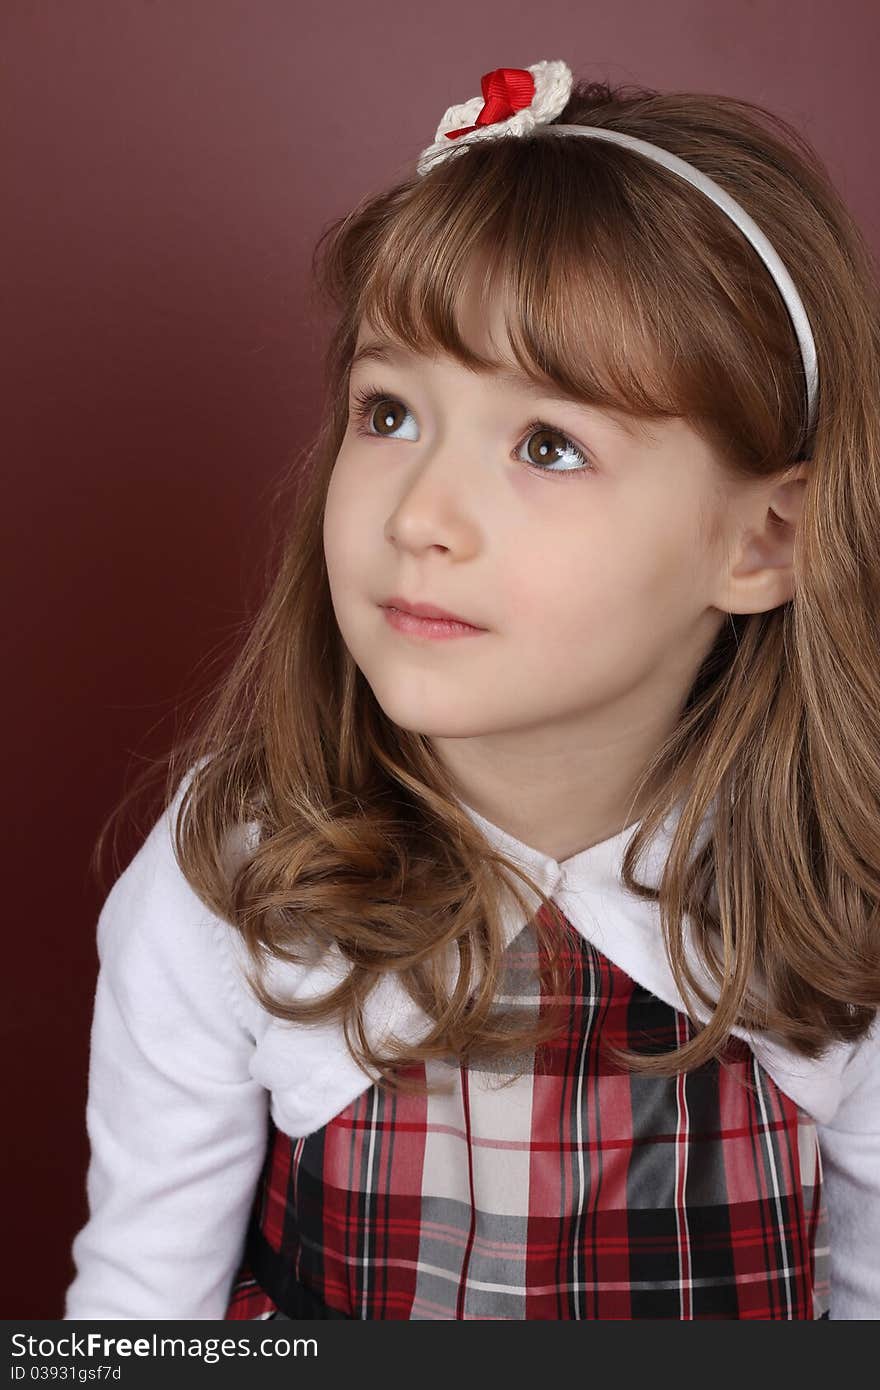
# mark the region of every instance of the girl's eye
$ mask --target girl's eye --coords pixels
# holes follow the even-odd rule
[[[380,437],[391,437],[401,426],[401,417],[406,417],[409,413],[403,403],[376,388],[367,388],[353,393],[353,414],[359,425],[358,433],[369,436],[375,433]],[[369,428],[370,424],[376,424],[376,431]]]
[[[524,446],[528,446],[529,457],[523,460],[532,471],[542,474],[577,476],[594,469],[587,454],[570,437],[546,422],[536,419],[529,423],[525,437],[517,447],[517,457]],[[353,393],[353,414],[358,423],[358,434],[369,437],[402,437],[412,439],[412,435],[396,436],[403,422],[410,413],[403,402],[378,388],[366,387]]]

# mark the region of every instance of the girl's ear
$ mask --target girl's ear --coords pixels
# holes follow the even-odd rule
[[[748,490],[748,496],[740,515],[740,533],[738,546],[730,557],[734,564],[728,573],[725,612],[738,613],[770,611],[793,597],[793,547],[796,528],[802,511],[807,473],[811,465],[808,459],[787,470],[783,481],[771,478]]]

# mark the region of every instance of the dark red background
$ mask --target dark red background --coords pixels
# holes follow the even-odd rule
[[[225,650],[261,570],[268,492],[317,423],[321,402],[319,357],[325,326],[307,296],[312,244],[326,222],[407,169],[429,142],[446,107],[479,94],[482,72],[563,57],[578,76],[736,94],[769,104],[807,131],[876,246],[880,221],[874,105],[880,12],[874,0],[705,3],[561,3],[518,8],[500,0],[422,8],[388,0],[315,6],[284,0],[4,0],[0,13],[2,363],[4,468],[2,556],[5,574],[5,960],[2,1020],[5,1085],[3,1318],[58,1318],[72,1270],[69,1244],[85,1217],[85,1103],[89,1027],[96,967],[94,928],[102,896],[87,869],[97,829],[144,759],[163,751],[190,693]],[[122,862],[138,845],[130,830]]]

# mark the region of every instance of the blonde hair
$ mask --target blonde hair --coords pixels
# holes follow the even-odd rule
[[[552,1009],[536,1021],[493,1003],[502,969],[501,894],[525,881],[547,908],[534,919],[542,979],[555,997],[564,994],[556,908],[521,869],[490,848],[458,803],[456,790],[426,738],[388,720],[341,640],[332,609],[323,552],[322,519],[328,480],[347,425],[347,374],[362,319],[419,351],[443,351],[480,372],[494,364],[470,352],[456,330],[456,307],[474,253],[488,253],[487,293],[499,288],[515,307],[511,347],[524,370],[589,402],[647,418],[685,417],[711,444],[730,479],[765,479],[804,459],[812,460],[794,548],[794,598],[771,612],[731,615],[696,675],[679,722],[653,757],[632,799],[648,806],[622,861],[622,881],[631,892],[657,903],[669,963],[693,1023],[696,998],[710,1010],[710,1021],[674,1052],[615,1054],[632,1069],[667,1076],[722,1056],[732,1026],[765,1030],[809,1058],[833,1041],[863,1038],[880,1003],[878,969],[880,685],[878,655],[880,484],[880,294],[869,250],[814,150],[795,129],[761,106],[727,97],[579,83],[558,120],[625,131],[685,158],[725,187],[756,220],[796,280],[817,344],[821,396],[816,431],[808,436],[805,383],[796,339],[780,294],[752,247],[711,200],[658,164],[612,142],[532,136],[477,143],[421,178],[409,175],[328,227],[316,246],[315,279],[338,316],[325,356],[326,412],[315,438],[278,493],[282,525],[263,600],[228,671],[204,699],[196,728],[167,755],[165,804],[191,771],[174,836],[179,867],[203,902],[242,932],[252,960],[251,987],[269,1013],[296,1023],[339,1017],[353,1054],[397,1085],[394,1068],[438,1057],[499,1059],[556,1034],[566,1018]],[[390,970],[435,1025],[421,1045],[375,1050],[363,1027],[363,1001]],[[334,994],[307,1004],[274,999],[259,976],[266,955],[304,961],[314,946],[338,948],[351,970]],[[681,807],[659,886],[638,883],[635,865],[666,816]],[[233,826],[258,822],[259,839],[232,868],[225,848]],[[705,992],[685,953],[685,916],[715,994]],[[461,962],[458,987],[450,993],[444,967],[451,951]],[[712,806],[711,834],[694,855],[698,828]]]

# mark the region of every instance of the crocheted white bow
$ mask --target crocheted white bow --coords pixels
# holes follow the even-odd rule
[[[573,80],[571,71],[564,61],[542,61],[525,69],[499,68],[483,75],[481,79],[482,96],[448,108],[438,126],[433,143],[422,152],[417,163],[417,174],[423,175],[450,154],[460,144],[507,135],[521,136],[529,133],[537,124],[549,122],[561,113],[569,98]]]

